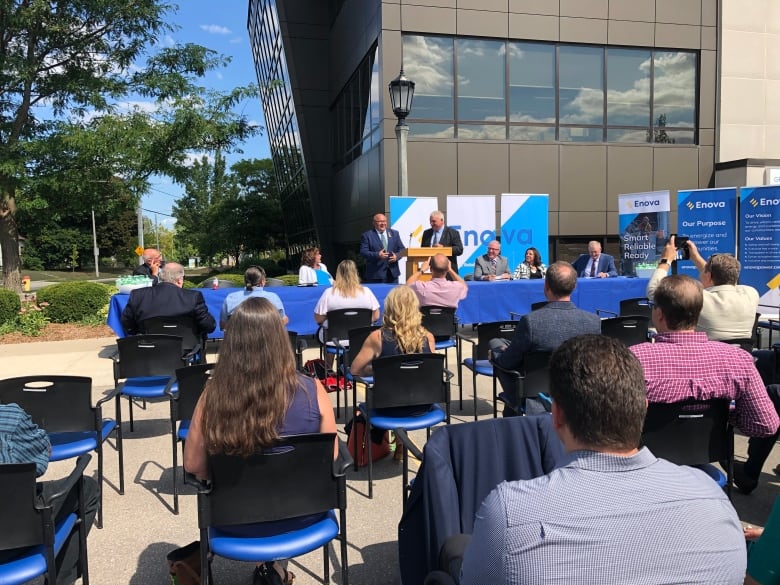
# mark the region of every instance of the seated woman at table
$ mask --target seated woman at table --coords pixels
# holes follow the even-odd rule
[[[298,285],[301,286],[310,286],[315,285],[328,286],[332,284],[333,278],[329,273],[325,264],[321,262],[321,254],[319,248],[313,247],[305,250],[302,254]]]
[[[337,433],[332,404],[320,382],[296,371],[295,361],[288,335],[277,310],[266,298],[249,298],[234,310],[215,366],[195,409],[184,450],[184,468],[201,480],[209,477],[207,454],[224,453],[242,456],[252,455],[262,448],[269,447],[282,436],[312,433]],[[267,534],[302,528],[321,519],[322,515],[309,516],[274,522],[263,523],[262,531]],[[282,569],[285,583],[292,583],[294,576]],[[338,446],[334,441],[334,460],[338,453]]]
[[[435,345],[433,335],[422,326],[422,317],[417,296],[410,287],[400,286],[391,290],[385,299],[381,328],[371,333],[366,339],[358,354],[352,362],[350,370],[353,375],[368,376],[373,374],[372,361],[376,358],[397,355],[419,353],[431,353]],[[390,409],[393,416],[401,416],[410,415],[421,410],[419,406],[401,409]],[[401,460],[403,453],[402,443],[396,440],[395,460]]]
[[[259,266],[250,266],[245,272],[244,276],[245,290],[228,294],[225,298],[222,305],[220,313],[220,327],[225,330],[229,318],[235,310],[236,307],[248,299],[255,297],[268,299],[277,309],[285,325],[290,321],[285,312],[284,307],[280,298],[274,293],[265,291],[266,276],[263,268]]]
[[[531,247],[526,250],[523,262],[516,267],[513,278],[516,279],[540,279],[544,278],[547,268],[542,262],[540,253],[535,247]]]

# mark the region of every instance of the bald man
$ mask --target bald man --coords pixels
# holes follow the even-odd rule
[[[398,262],[405,247],[399,233],[395,230],[389,229],[387,217],[382,213],[378,213],[373,216],[373,229],[369,230],[362,234],[360,246],[360,254],[365,258],[366,262],[364,281],[370,283],[398,283],[400,272]]]
[[[153,248],[148,248],[144,250],[143,257],[144,263],[136,267],[133,271],[132,275],[142,275],[152,279],[154,285],[158,284],[159,280],[158,274],[161,266],[162,257],[159,251]]]

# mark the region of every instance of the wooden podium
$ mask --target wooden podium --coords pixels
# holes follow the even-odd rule
[[[412,248],[406,248],[402,253],[402,257],[407,257],[406,270],[406,279],[408,280],[411,276],[419,271],[419,264],[426,261],[433,255],[441,253],[448,257],[452,256],[452,247],[414,247]],[[431,273],[423,274],[418,280],[426,281],[431,279]]]

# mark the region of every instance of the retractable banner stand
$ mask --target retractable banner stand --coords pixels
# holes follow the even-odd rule
[[[669,190],[628,194],[618,195],[621,271],[624,276],[648,276],[654,268],[668,238],[670,195]]]
[[[742,187],[739,191],[739,259],[741,263],[740,283],[752,286],[758,290],[760,297],[759,306],[779,307],[780,299],[778,288],[780,284],[780,187],[774,186],[764,187]]]
[[[495,238],[495,195],[467,196],[460,196],[447,195],[447,205],[446,222],[448,226],[459,231],[464,247],[464,252],[458,260],[459,272],[462,276],[473,273],[475,260],[479,256],[487,252],[487,243]]]
[[[525,251],[532,246],[538,250],[544,263],[550,264],[548,244],[548,226],[549,194],[501,194],[501,227],[500,232],[501,254],[507,257],[511,273],[524,259]]]
[[[706,259],[713,254],[720,253],[736,254],[737,188],[720,188],[718,189],[688,190],[678,192],[678,235],[688,237],[693,241],[702,257]],[[698,279],[698,269],[690,262],[678,262],[678,272]]]
[[[390,210],[391,228],[398,231],[406,247],[420,247],[423,231],[429,227],[430,212],[437,210],[438,202],[437,197],[390,197]],[[402,258],[399,262],[400,273],[400,282],[405,282],[406,266],[406,258]]]

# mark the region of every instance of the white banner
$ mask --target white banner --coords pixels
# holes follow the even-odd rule
[[[423,231],[430,227],[429,221],[430,213],[437,209],[438,201],[437,197],[390,197],[390,203],[391,229],[398,230],[405,247],[420,247]],[[402,258],[399,262],[399,266],[401,273],[399,281],[405,283],[406,265],[406,258]]]
[[[459,231],[464,247],[464,251],[458,262],[460,275],[465,275],[473,273],[475,259],[481,254],[485,253],[487,243],[495,238],[495,195],[447,195],[446,225]]]

